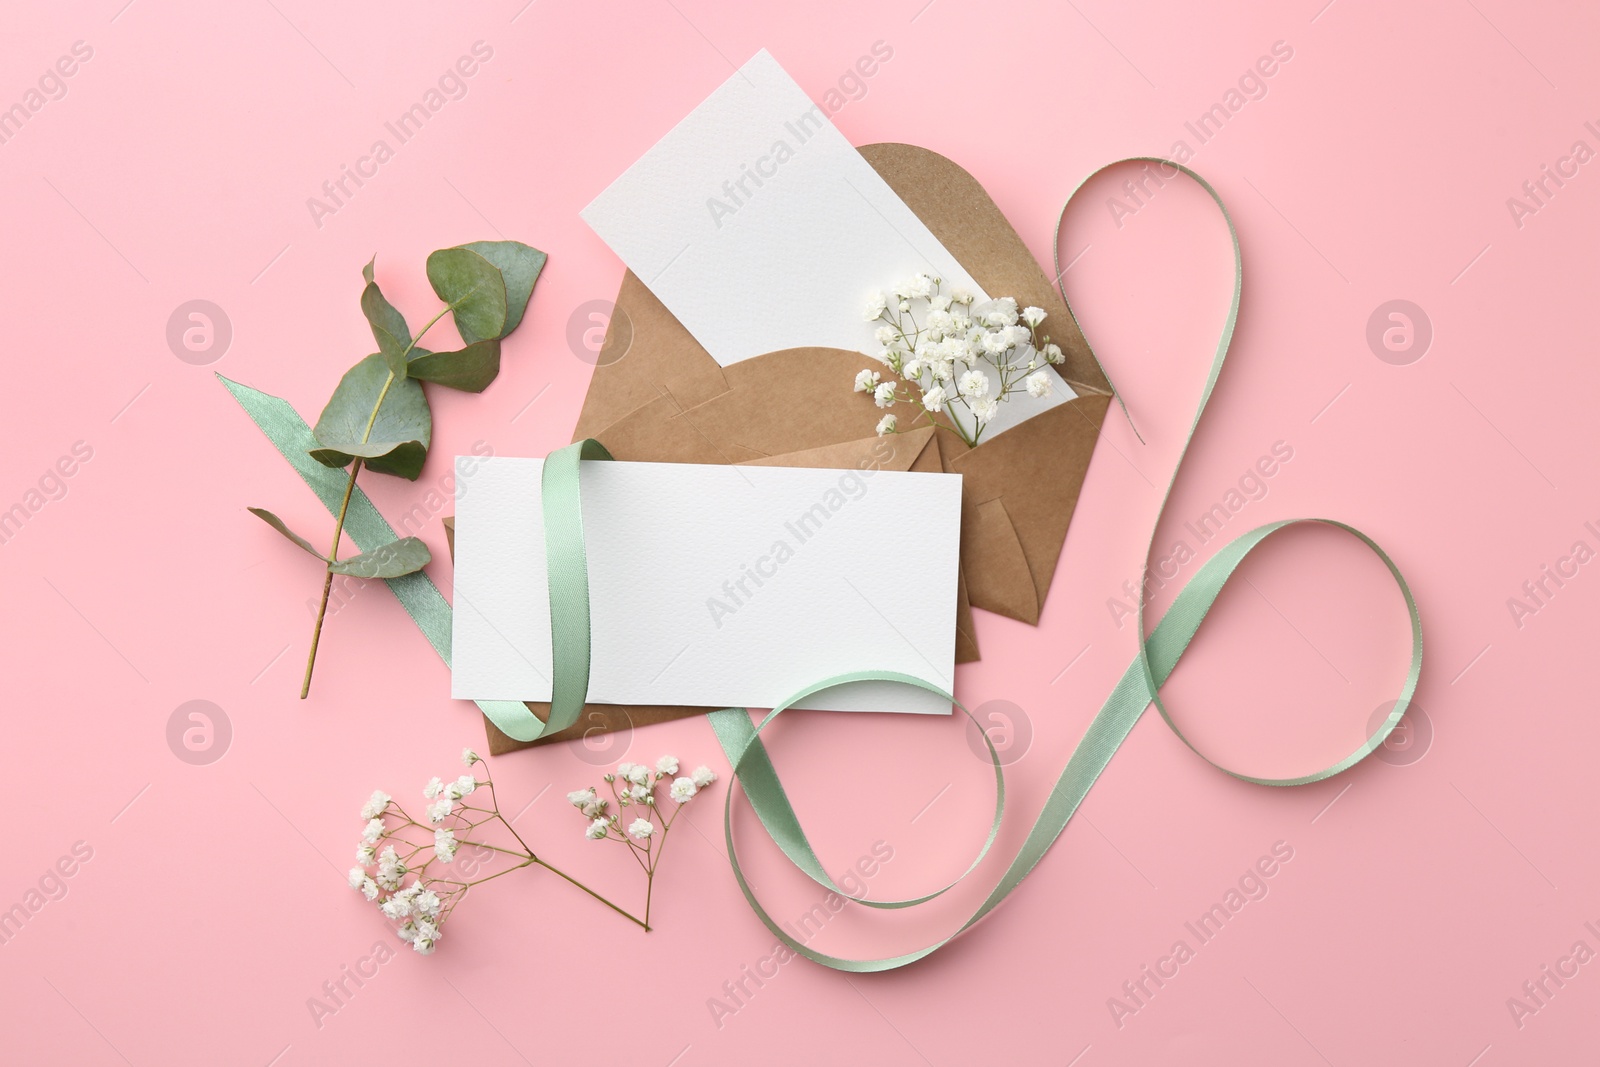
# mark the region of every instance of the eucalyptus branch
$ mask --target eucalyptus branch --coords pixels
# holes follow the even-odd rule
[[[432,417],[422,382],[479,393],[500,373],[501,340],[520,324],[546,257],[542,252],[515,241],[473,242],[431,253],[425,265],[429,282],[444,304],[414,336],[402,314],[385,298],[374,278],[374,262],[364,266],[360,305],[379,350],[359,361],[344,374],[313,429],[314,444],[308,453],[322,465],[349,470],[328,553],[324,556],[269,510],[249,509],[295,545],[322,562],[324,573],[300,695],[307,698],[335,574],[364,579],[394,579],[419,570],[432,560],[427,546],[417,537],[403,537],[341,560],[339,552],[358,476],[363,469],[415,481],[421,473],[432,437]],[[458,351],[431,352],[418,343],[445,314],[451,314],[464,344]]]

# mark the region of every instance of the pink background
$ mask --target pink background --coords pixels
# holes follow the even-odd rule
[[[16,9],[0,47],[0,106],[10,106],[80,40],[94,53],[0,150],[7,348],[0,506],[36,511],[0,548],[10,819],[0,909],[20,902],[73,846],[93,855],[0,949],[5,1041],[17,1062],[301,1064],[461,1056],[474,1062],[811,1063],[1568,1064],[1595,1054],[1600,964],[1588,964],[1520,1027],[1506,1001],[1600,925],[1600,870],[1589,831],[1600,790],[1588,659],[1600,586],[1587,565],[1519,627],[1506,602],[1596,526],[1594,254],[1600,187],[1592,162],[1519,226],[1505,202],[1582,139],[1596,149],[1595,13],[1574,2],[1026,4],[957,0],[781,5],[670,1],[227,5],[107,0]],[[505,235],[547,250],[551,260],[497,382],[481,397],[435,390],[436,444],[420,481],[363,480],[392,521],[438,486],[457,451],[539,455],[567,441],[591,370],[568,322],[615,291],[622,266],[577,217],[581,206],[744,60],[764,45],[819,99],[878,40],[894,54],[833,119],[853,142],[910,141],[949,155],[982,181],[1043,263],[1063,196],[1098,164],[1187,142],[1236,215],[1249,279],[1235,348],[1157,540],[1166,548],[1281,440],[1294,454],[1226,529],[1308,514],[1351,521],[1389,548],[1416,590],[1428,638],[1415,741],[1332,781],[1289,791],[1250,786],[1213,771],[1148,714],[1035,875],[981,928],[912,969],[856,978],[793,961],[719,1021],[709,1005],[773,944],[743,903],[722,855],[720,783],[672,839],[648,936],[549,877],[523,873],[483,887],[450,922],[436,957],[398,956],[320,1021],[307,1003],[390,934],[345,883],[366,795],[377,784],[405,797],[484,736],[476,709],[447,697],[448,673],[386,590],[363,589],[329,621],[311,701],[295,700],[319,574],[243,508],[267,505],[321,542],[328,516],[212,378],[215,370],[317,411],[344,368],[372,347],[357,307],[360,265],[376,252],[380,281],[415,324],[437,307],[421,268],[432,248]],[[957,678],[968,706],[1009,701],[1012,819],[971,889],[910,915],[839,916],[812,944],[845,956],[908,949],[953,928],[996,876],[1135,644],[1107,604],[1133,576],[1208,360],[1229,281],[1224,231],[1198,190],[1173,185],[1114,225],[1115,175],[1076,206],[1062,240],[1070,296],[1150,443],[1108,420],[1040,627],[979,615],[983,659]],[[1352,540],[1312,532],[1268,549],[1229,590],[1167,690],[1176,715],[1214,758],[1245,771],[1292,773],[1343,754],[1398,685],[1406,649],[1399,597]],[[831,870],[884,842],[894,850],[871,892],[905,896],[960,871],[982,834],[990,786],[959,721],[794,714],[773,736],[776,758]],[[504,798],[535,847],[628,903],[643,890],[621,851],[586,843],[560,794],[595,780],[597,761],[674,754],[726,770],[708,727],[698,720],[644,730],[605,749],[545,748],[492,761]],[[335,214],[314,222],[305,204],[479,40],[494,52],[468,85]],[[1379,360],[1365,338],[1369,316],[1393,298],[1419,304],[1434,331],[1427,353],[1402,366]],[[168,316],[194,298],[223,308],[233,341],[209,366],[182,362],[166,342]],[[173,710],[197,698],[222,708],[232,739],[214,763],[184,763],[166,739]],[[1185,930],[1280,841],[1294,856],[1209,945]],[[1206,145],[1185,129],[1280,40],[1293,55]],[[746,834],[751,863],[774,915],[799,917],[819,898]],[[1182,938],[1198,951],[1136,1014],[1115,1019],[1107,1001]],[[76,443],[93,454],[43,500],[27,495]]]

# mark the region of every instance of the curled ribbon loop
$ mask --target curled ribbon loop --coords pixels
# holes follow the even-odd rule
[[[1322,781],[1355,765],[1383,744],[1407,710],[1419,679],[1422,660],[1421,622],[1416,602],[1398,567],[1376,542],[1352,526],[1330,519],[1295,519],[1262,525],[1229,542],[1199,569],[1146,637],[1143,598],[1138,604],[1138,652],[1091,723],[1059,777],[1019,851],[977,910],[953,934],[921,949],[889,957],[854,959],[823,954],[794,939],[764,909],[740,869],[732,833],[732,789],[725,803],[724,826],[729,858],[738,884],[760,921],[791,951],[826,966],[847,972],[872,972],[899,968],[927,956],[982,919],[1017,887],[1045,855],[1146,708],[1153,704],[1175,734],[1204,760],[1236,778],[1263,785],[1290,786]],[[1396,582],[1408,612],[1411,632],[1411,658],[1398,700],[1384,721],[1349,755],[1313,773],[1289,778],[1264,778],[1233,771],[1200,752],[1175,724],[1159,693],[1229,578],[1250,552],[1278,532],[1307,522],[1328,525],[1356,537],[1383,562]],[[815,691],[849,681],[876,680],[931,687],[919,681],[887,673],[869,672],[830,678],[785,701],[756,727],[742,708],[713,713],[711,722],[761,825],[796,866],[825,890],[847,896],[827,875],[809,843],[759,736],[780,712]],[[1177,463],[1170,478],[1145,553],[1146,574],[1161,514],[1166,509],[1177,475],[1220,374],[1235,329],[1242,290],[1242,258],[1236,229],[1217,191],[1195,171],[1160,157],[1136,157],[1101,167],[1083,180],[1067,199],[1057,223],[1056,245],[1071,202],[1096,175],[1123,162],[1149,162],[1186,176],[1200,185],[1216,204],[1227,224],[1234,255],[1234,284],[1230,304],[1205,385]],[[986,856],[998,830],[1004,805],[1004,779],[992,742],[988,747],[995,765],[997,793],[995,817],[982,851],[967,872],[946,887],[912,900],[888,902],[855,901],[875,907],[901,908],[931,900],[961,881]],[[1071,313],[1058,266],[1057,283]],[[951,695],[952,703],[972,717]]]

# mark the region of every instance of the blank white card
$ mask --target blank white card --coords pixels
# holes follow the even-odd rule
[[[961,484],[959,474],[598,461],[581,463],[582,509],[589,572],[592,654],[589,700],[594,703],[770,707],[828,676],[863,670],[900,671],[949,691],[953,681]],[[456,698],[548,701],[551,695],[552,643],[540,488],[542,459],[458,457],[452,691]],[[833,710],[950,713],[949,702],[902,684],[856,683],[819,693],[799,706]]]

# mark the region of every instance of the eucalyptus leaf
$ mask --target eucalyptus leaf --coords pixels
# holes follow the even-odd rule
[[[408,359],[404,349],[384,348],[380,353],[384,361],[386,369],[398,379],[409,378]],[[374,333],[381,332],[375,328]]]
[[[416,537],[407,537],[383,545],[369,552],[331,563],[330,569],[335,573],[364,578],[395,578],[421,570],[432,558],[426,544]]]
[[[417,381],[391,376],[382,354],[370,354],[345,373],[312,431],[319,447],[309,454],[328,467],[345,467],[352,457],[362,457],[370,469],[415,480],[419,476],[431,438],[431,413],[422,387]]]
[[[476,342],[456,351],[432,353],[425,353],[410,360],[408,368],[409,376],[414,379],[431,382],[451,388],[476,393],[486,388],[498,375],[500,364],[500,341],[495,339]]]
[[[327,563],[327,558],[315,549],[308,541],[291,531],[283,521],[273,513],[265,509],[250,507],[248,510],[306,552]]]
[[[386,355],[400,356],[412,344],[412,338],[404,316],[384,297],[374,279],[375,258],[363,267],[362,275],[366,283],[360,298],[361,309],[369,324],[381,351]]]
[[[471,250],[484,258],[501,272],[507,299],[507,316],[500,337],[508,335],[520,324],[535,284],[547,260],[546,254],[520,242],[506,240],[470,242],[459,247]]]
[[[507,314],[507,288],[500,270],[482,255],[463,246],[435,251],[427,258],[426,269],[430,283],[436,294],[450,305],[458,332],[466,343],[501,337],[506,330]]]

